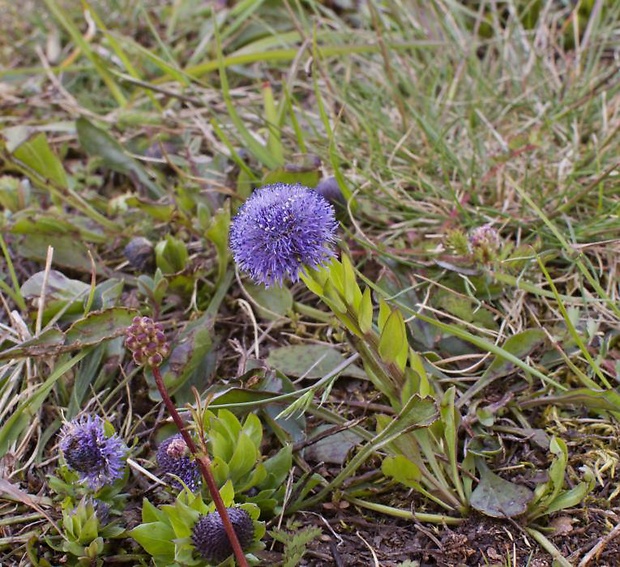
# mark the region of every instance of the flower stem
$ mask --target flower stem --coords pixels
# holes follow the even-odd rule
[[[153,365],[152,369],[156,384],[165,405],[169,413],[193,456],[195,457],[202,475],[207,485],[211,496],[222,521],[239,567],[249,567],[236,533],[232,524],[225,505],[220,494],[211,469],[211,462],[209,457],[206,453],[200,454],[197,447],[188,431],[169,395],[160,372],[159,367]]]

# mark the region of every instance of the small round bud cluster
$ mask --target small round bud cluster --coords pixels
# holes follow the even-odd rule
[[[501,240],[498,231],[489,224],[485,224],[474,229],[470,232],[469,239],[469,245],[475,259],[483,263],[487,263],[495,260],[501,245]]]
[[[163,327],[161,323],[155,323],[150,317],[141,317],[137,316],[133,320],[131,325],[127,328],[125,345],[132,353],[133,359],[135,363],[141,366],[159,367],[163,361],[170,353],[170,346],[163,331]]]
[[[164,477],[170,475],[174,475],[182,480],[189,489],[195,492],[201,485],[200,471],[195,460],[191,458],[189,449],[181,434],[177,434],[168,438],[161,443],[157,451],[157,463]],[[179,489],[183,488],[182,484],[174,478],[169,481],[172,486]]]
[[[219,564],[232,554],[233,550],[219,513],[216,511],[200,517],[193,529],[191,538],[194,546],[203,559],[210,563]],[[254,527],[252,519],[246,510],[236,507],[227,508],[229,517],[242,549],[246,549],[252,542],[254,538]]]

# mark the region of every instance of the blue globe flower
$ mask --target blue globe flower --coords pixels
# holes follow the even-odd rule
[[[127,447],[117,434],[106,436],[102,419],[97,416],[81,416],[65,424],[61,430],[59,446],[68,467],[78,473],[80,480],[96,491],[122,477],[125,469],[125,457],[127,453]]]
[[[331,247],[336,240],[337,223],[333,206],[317,192],[299,184],[274,184],[257,189],[241,208],[232,222],[230,232],[230,247],[237,265],[256,282],[269,286],[275,284],[282,285],[286,278],[296,283],[304,267],[316,268],[324,264],[334,253]]]

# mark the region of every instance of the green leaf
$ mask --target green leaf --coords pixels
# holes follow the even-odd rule
[[[253,413],[249,413],[246,418],[243,424],[242,428],[242,432],[246,434],[250,438],[257,449],[259,449],[262,441],[263,435],[263,430],[262,423],[258,416]]]
[[[539,347],[545,340],[546,336],[545,332],[541,329],[528,329],[511,336],[506,340],[502,346],[502,350],[513,355],[518,358],[523,359],[535,349]],[[496,356],[487,369],[481,379],[494,378],[510,373],[515,368],[511,362],[500,356]]]
[[[55,270],[37,272],[25,281],[20,288],[22,296],[29,298],[39,298],[42,294],[43,288],[45,288],[45,298],[46,302],[58,302],[62,305],[77,302],[80,307],[83,306],[84,300],[90,292],[91,286],[79,280],[71,279],[65,276],[63,273]]]
[[[288,376],[304,377],[308,379],[318,379],[326,376],[345,361],[345,357],[335,348],[325,345],[292,345],[271,350],[266,360],[270,366],[277,369]],[[341,373],[344,375],[362,378],[366,378],[366,374],[356,366],[350,365]]]
[[[280,449],[275,455],[265,461],[263,464],[268,474],[267,478],[257,486],[262,489],[279,487],[284,481],[290,472],[291,471],[293,446],[292,444],[287,444]]]
[[[137,179],[143,186],[147,188],[153,198],[160,198],[166,194],[158,185],[153,182],[141,164],[127,153],[120,143],[105,131],[97,127],[85,118],[81,117],[76,122],[76,128],[80,145],[91,156],[101,158],[105,166],[129,177]]]
[[[393,310],[387,319],[381,333],[379,341],[379,354],[385,362],[396,364],[400,370],[404,369],[406,363],[408,352],[408,345],[405,326],[402,314],[399,310]]]
[[[21,144],[12,151],[13,156],[44,179],[50,179],[56,186],[63,187],[67,187],[68,182],[65,170],[61,162],[52,150],[47,141],[45,134],[41,132]]]
[[[349,305],[359,305],[362,298],[362,294],[358,284],[354,268],[352,262],[347,254],[343,254],[341,259],[342,271],[342,291],[345,302]]]
[[[238,418],[230,410],[222,409],[217,412],[217,416],[211,416],[209,424],[212,428],[225,434],[230,442],[234,443],[242,430],[242,426]]]
[[[555,436],[551,440],[549,450],[556,456],[549,468],[549,481],[553,487],[549,502],[553,501],[559,494],[565,482],[565,474],[568,461],[568,452],[566,444],[563,440]]]
[[[144,498],[142,508],[142,522],[143,524],[161,521],[164,521],[165,518],[165,514],[151,503],[148,499]]]
[[[186,538],[191,536],[192,527],[199,518],[200,513],[197,511],[190,505],[184,503],[181,498],[177,498],[174,506],[164,506],[162,508],[166,515],[166,520],[172,528],[175,534],[175,538]]]
[[[228,248],[229,240],[229,232],[231,212],[229,207],[224,207],[213,216],[209,227],[206,231],[205,236],[215,245],[218,259],[218,275],[217,284],[219,285],[224,279],[228,264],[229,252]]]
[[[241,478],[252,470],[258,461],[260,454],[253,442],[245,433],[241,433],[238,437],[236,441],[232,457],[229,462],[229,468],[231,476],[233,480]]]
[[[169,233],[164,240],[157,243],[155,247],[156,265],[165,274],[176,274],[186,269],[189,255],[185,243],[171,235]]]
[[[343,430],[322,438],[305,449],[304,454],[304,459],[319,462],[331,463],[341,465],[345,462],[348,455],[352,448],[360,444],[364,440],[351,430]],[[325,424],[317,426],[313,432],[313,436],[319,436],[326,431],[332,428],[333,426]]]
[[[441,400],[439,408],[440,414],[440,420],[443,430],[443,436],[445,443],[445,450],[453,486],[456,488],[462,501],[465,501],[465,497],[462,487],[459,465],[458,454],[458,435],[461,418],[460,414],[455,408],[455,401],[456,389],[453,385],[445,393]]]
[[[573,488],[567,491],[564,491],[551,501],[546,510],[546,514],[551,514],[560,510],[576,506],[582,501],[591,489],[590,483],[582,482]]]
[[[409,349],[409,368],[416,374],[418,383],[418,394],[423,398],[430,394],[431,390],[431,387],[427,372],[424,363],[424,359],[413,349]]]
[[[68,330],[66,334],[66,345],[68,349],[81,348],[85,346],[98,344],[102,341],[107,340],[123,335],[133,319],[138,314],[136,310],[119,307],[116,307],[104,310],[91,312],[85,317],[75,322]]]
[[[125,204],[129,207],[134,207],[144,212],[157,221],[170,223],[175,213],[175,206],[169,203],[153,202],[133,195],[125,198]]]
[[[373,310],[372,298],[370,288],[366,287],[363,293],[357,312],[360,330],[363,334],[367,334],[372,330]]]
[[[176,536],[174,531],[171,526],[161,522],[153,522],[155,523],[142,524],[129,531],[129,535],[143,547],[150,555],[159,559],[169,559],[171,565],[174,560],[175,546],[173,542]]]
[[[422,477],[420,469],[416,464],[402,455],[387,456],[383,461],[381,467],[382,473],[387,477],[392,478],[396,481],[410,488],[416,488],[420,486],[419,482]]]
[[[470,503],[473,508],[488,516],[500,518],[518,516],[526,512],[529,503],[533,497],[532,491],[525,486],[516,484],[503,479],[491,471],[481,459],[476,460],[480,476],[480,482],[471,494]]]
[[[383,330],[388,319],[392,312],[387,302],[381,298],[379,300],[379,304],[378,325],[380,330]]]
[[[276,320],[281,318],[291,311],[293,304],[293,297],[289,288],[274,286],[267,288],[264,286],[255,285],[247,282],[244,287],[246,291],[256,303],[257,312],[260,317],[267,320]]]
[[[324,300],[330,308],[340,319],[342,321],[342,316],[347,313],[347,307],[343,300],[339,290],[342,286],[337,284],[343,283],[337,281],[335,277],[331,279],[327,279],[323,288]]]
[[[222,457],[218,456],[213,456],[211,466],[215,481],[218,486],[222,486],[230,477],[228,464]]]

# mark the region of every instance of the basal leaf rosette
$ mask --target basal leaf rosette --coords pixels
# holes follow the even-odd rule
[[[221,409],[216,412],[204,411],[202,426],[206,436],[208,450],[212,460],[212,470],[217,485],[222,486],[227,482],[232,482],[237,502],[252,502],[259,506],[263,514],[272,515],[282,501],[284,494],[284,482],[292,465],[292,448],[289,444],[265,461],[260,451],[263,437],[263,428],[260,419],[254,414],[248,414],[242,422],[229,410]]]
[[[218,565],[233,553],[220,518],[213,503],[207,505],[200,494],[184,489],[178,496],[173,504],[156,507],[145,499],[143,503],[141,524],[128,533],[152,556],[154,564],[159,567],[167,567],[179,565],[203,567]],[[252,554],[264,547],[261,540],[265,533],[264,523],[258,521],[260,510],[255,504],[235,505],[232,484],[228,482],[220,492],[234,528],[249,564],[258,564],[258,559]]]

